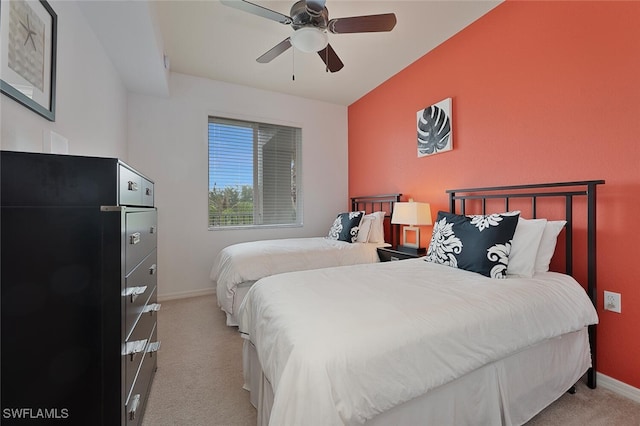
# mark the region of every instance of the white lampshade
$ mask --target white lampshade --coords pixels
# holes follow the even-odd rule
[[[295,31],[290,37],[290,41],[293,46],[299,50],[306,53],[317,52],[325,48],[328,43],[328,36],[325,30],[313,27],[303,27]]]
[[[391,223],[415,226],[418,225],[431,225],[432,223],[430,204],[410,201],[411,202],[398,202],[394,204]]]

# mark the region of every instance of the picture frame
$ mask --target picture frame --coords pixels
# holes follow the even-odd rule
[[[452,119],[451,110],[452,98],[446,98],[446,99],[420,110],[416,112],[417,135],[417,155],[419,158],[453,150]]]
[[[57,15],[46,0],[11,0],[0,2],[0,39],[3,43],[0,47],[0,89],[1,93],[20,103],[50,121],[55,121],[56,80],[57,32]]]

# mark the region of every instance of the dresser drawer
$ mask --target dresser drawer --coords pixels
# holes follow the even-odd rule
[[[160,304],[156,304],[157,295],[156,290],[158,289],[154,286],[147,289],[145,295],[138,296],[141,302],[138,304],[134,305],[127,302],[126,318],[125,341],[135,339],[133,333],[140,319],[142,314],[154,315],[160,308]]]
[[[150,207],[154,206],[154,183],[143,177],[143,176],[121,163],[118,165],[119,187],[119,205],[126,206],[145,206]]]
[[[143,198],[142,197],[143,192],[142,177],[138,174],[121,164],[118,166],[119,174],[119,204],[122,205],[141,206]]]
[[[152,313],[143,313],[138,320],[129,338],[123,346],[123,351],[122,355],[124,359],[125,371],[125,388],[127,391],[131,389],[140,366],[146,352],[150,337],[155,326],[157,314],[154,312]]]
[[[125,246],[126,266],[126,270],[125,274],[127,275],[146,257],[156,248],[157,240],[157,236],[156,213],[155,208],[143,211],[126,212],[126,242]]]
[[[143,311],[147,303],[153,303],[156,299],[157,272],[156,263],[157,253],[155,249],[125,278],[125,288],[122,295],[125,299],[125,337],[128,338],[138,318]]]
[[[152,332],[149,337],[143,360],[138,370],[133,384],[128,395],[125,407],[126,426],[137,426],[141,423],[142,415],[144,412],[152,379],[157,367],[157,351],[159,348],[159,343],[157,340],[157,330],[156,325],[154,322]]]

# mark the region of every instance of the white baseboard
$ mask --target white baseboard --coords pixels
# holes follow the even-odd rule
[[[161,302],[170,300],[181,299],[200,296],[210,295],[215,294],[215,288],[209,288],[205,289],[195,290],[170,293],[158,294],[158,301]]]
[[[605,375],[601,373],[597,373],[597,386],[610,390],[618,394],[640,403],[640,389],[636,388],[632,386],[610,377]]]

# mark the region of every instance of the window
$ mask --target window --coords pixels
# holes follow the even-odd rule
[[[208,130],[209,186],[209,229],[220,229],[232,227],[277,226],[293,226],[302,224],[301,193],[299,178],[301,171],[301,129],[292,127],[215,117],[209,117]]]

